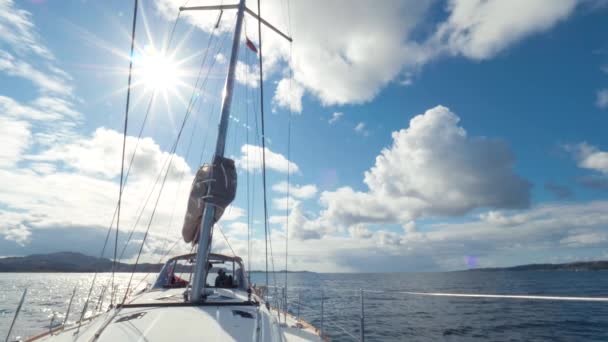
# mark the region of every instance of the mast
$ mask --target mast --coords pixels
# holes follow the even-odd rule
[[[179,11],[196,10],[222,10],[237,9],[237,19],[234,34],[229,65],[228,73],[225,87],[217,138],[215,154],[213,160],[215,161],[216,157],[223,157],[224,153],[235,79],[236,65],[237,65],[244,14],[246,12],[260,22],[290,42],[292,39],[245,6],[245,0],[239,0],[239,4],[205,6],[180,7]],[[208,270],[207,267],[211,244],[216,207],[212,205],[205,205],[204,208],[199,234],[196,263],[192,283],[192,292],[190,298],[191,303],[198,303],[205,301],[205,282]],[[207,194],[211,194],[211,188],[214,182],[208,182]]]
[[[237,18],[233,40],[227,79],[225,87],[217,138],[215,156],[224,157],[224,152],[229,118],[235,79],[235,74],[238,58],[238,54],[245,7],[245,0],[239,0],[237,11]],[[212,205],[205,205],[203,213],[199,236],[195,269],[192,286],[192,293],[189,300],[194,303],[199,302],[204,300],[205,288],[205,281],[207,277],[207,262],[210,251],[214,220],[216,208]],[[209,183],[209,190],[213,183]]]

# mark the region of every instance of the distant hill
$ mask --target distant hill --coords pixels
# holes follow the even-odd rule
[[[97,271],[102,272],[111,272],[112,268],[112,260],[105,258],[98,258],[74,252],[58,252],[49,254],[36,254],[23,257],[12,257],[0,258],[0,272],[93,272]],[[136,272],[158,272],[163,264],[152,264],[146,263],[137,265]],[[117,263],[116,272],[131,272],[133,269],[133,265],[124,263]]]
[[[490,268],[478,268],[466,270],[467,271],[556,271],[560,270],[569,271],[587,271],[608,270],[608,261],[589,261],[587,262],[578,262],[555,264],[529,264],[510,267]]]

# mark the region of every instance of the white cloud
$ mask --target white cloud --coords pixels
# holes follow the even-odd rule
[[[273,105],[276,106],[289,109],[290,110],[297,113],[301,113],[302,109],[302,98],[304,94],[304,88],[297,82],[286,78],[279,80],[273,99]]]
[[[222,221],[232,221],[237,220],[245,216],[246,212],[245,210],[232,204],[227,208],[222,216]]]
[[[293,94],[289,94],[285,79],[280,81],[275,92],[275,105],[301,112],[301,99],[305,91],[315,96],[324,105],[337,105],[363,103],[372,100],[383,87],[402,75],[410,75],[432,60],[447,55],[458,55],[477,60],[490,58],[521,40],[550,29],[573,13],[578,4],[589,2],[581,0],[516,0],[512,1],[490,0],[450,0],[446,7],[447,19],[435,25],[436,30],[428,30],[429,10],[433,0],[387,0],[376,6],[365,0],[344,1],[336,0],[297,1],[290,4],[290,12],[277,0],[273,0],[262,5],[263,16],[277,27],[295,37],[292,46],[267,28],[263,29],[265,67],[268,77],[275,73],[285,74],[283,68],[289,62],[294,74]],[[209,32],[217,20],[217,13],[196,11],[181,14],[191,23]],[[177,9],[183,3],[179,0],[157,0],[156,4],[160,13],[172,21],[175,17]],[[257,33],[257,24],[253,19],[247,22],[248,34]],[[234,23],[227,19],[223,21],[219,31],[228,32]],[[348,30],[335,31],[346,26]],[[412,80],[406,77],[405,84]],[[258,36],[251,36],[254,42]]]
[[[237,82],[248,87],[253,88],[258,87],[258,78],[259,74],[258,67],[252,66],[239,61],[238,60],[236,68],[235,75]]]
[[[569,145],[565,146],[565,149],[573,154],[577,161],[577,165],[581,168],[589,169],[603,173],[608,175],[608,152],[602,151],[596,147],[585,143],[581,143],[576,145]]]
[[[366,124],[364,122],[360,122],[354,127],[354,131],[358,134],[365,136],[369,136],[369,132],[366,128]]]
[[[278,1],[267,2],[262,6],[263,15],[267,20],[295,37],[291,50],[288,43],[275,33],[265,28],[263,30],[265,68],[270,74],[273,70],[280,71],[279,62],[291,62],[295,77],[290,95],[284,81],[279,82],[275,97],[275,105],[289,107],[296,111],[301,111],[301,99],[304,89],[315,95],[325,104],[361,103],[370,100],[385,85],[398,75],[404,65],[414,65],[425,55],[418,43],[408,41],[410,33],[422,19],[431,1],[387,1],[381,6],[369,6],[368,1],[360,0],[348,2],[315,0],[290,3],[290,21],[292,25],[288,28],[286,8]],[[182,13],[190,22],[207,31],[211,30],[217,18],[217,13]],[[183,4],[177,0],[156,0],[157,8],[167,18],[174,19],[177,8]],[[257,33],[257,23],[249,19],[247,29],[248,34]],[[232,21],[225,19],[220,29],[227,31],[232,25]],[[339,33],[331,31],[338,27],[349,27]],[[255,42],[258,36],[254,34],[251,38]],[[309,13],[316,13],[312,18]]]
[[[344,114],[343,112],[334,112],[331,117],[328,121],[329,124],[333,124],[340,120],[341,118]]]
[[[272,190],[279,193],[286,194],[288,193],[293,196],[300,199],[309,199],[315,196],[318,190],[315,184],[311,184],[301,185],[293,184],[289,184],[283,181],[273,185]]]
[[[12,117],[38,121],[54,121],[54,125],[62,123],[61,120],[77,121],[82,115],[72,108],[74,106],[69,102],[60,98],[43,96],[34,100],[28,105],[22,104],[9,97],[0,95],[0,112],[4,115]]]
[[[565,245],[572,246],[585,246],[598,245],[605,244],[608,240],[608,233],[604,232],[586,232],[584,233],[568,236],[559,241],[560,243]]]
[[[393,133],[393,145],[385,148],[377,158],[374,166],[365,173],[364,181],[369,190],[365,192],[356,191],[347,186],[332,192],[322,192],[320,202],[325,207],[320,218],[338,226],[348,226],[361,223],[395,223],[404,225],[419,217],[428,217],[461,215],[477,208],[526,208],[529,204],[530,184],[513,172],[513,158],[507,146],[502,142],[482,137],[469,137],[464,129],[458,125],[459,118],[446,107],[438,106],[412,118],[408,128]]]
[[[52,162],[59,162],[84,174],[95,176],[100,176],[110,179],[117,177],[121,171],[120,167],[122,154],[122,143],[123,137],[121,133],[105,128],[98,128],[91,137],[84,137],[66,144],[60,144],[38,154],[25,157],[30,160]],[[165,167],[165,162],[171,157],[169,153],[161,151],[160,147],[150,138],[142,138],[139,142],[137,152],[131,170],[130,177],[156,177]],[[169,177],[176,178],[184,174],[191,174],[190,168],[181,156],[174,156]],[[125,156],[125,161],[128,162],[133,154],[137,141],[137,137],[127,137]]]
[[[224,54],[220,53],[219,53],[215,55],[215,59],[218,64],[222,64],[226,63],[227,60]]]
[[[283,197],[273,198],[273,207],[275,210],[284,211],[288,209],[289,208],[290,210],[299,205],[300,201],[290,196],[287,196]]]
[[[238,167],[251,172],[262,169],[262,150],[261,146],[244,144],[241,148],[241,156],[235,160]],[[278,172],[285,173],[289,172],[292,173],[299,173],[299,166],[293,162],[286,159],[282,154],[271,151],[268,147],[265,148],[266,164],[267,168]]]
[[[575,253],[578,248],[590,246],[599,247],[608,246],[608,241],[604,229],[608,223],[608,201],[600,201],[575,204],[548,204],[514,212],[495,212],[494,217],[502,217],[499,221],[471,218],[459,223],[428,224],[412,233],[398,233],[385,230],[372,230],[361,224],[351,225],[345,235],[338,231],[326,231],[324,226],[300,210],[290,215],[290,267],[302,269],[328,269],[332,271],[409,271],[452,270],[469,268],[465,256],[475,256],[481,267],[504,266],[534,262],[548,262],[555,258]],[[278,237],[273,243],[273,248],[280,250],[282,241]],[[322,266],[318,260],[323,260]],[[553,251],[548,255],[547,250]]]
[[[607,109],[608,107],[608,88],[606,89],[602,89],[597,92],[596,103],[597,107],[601,108],[602,109]]]
[[[31,133],[30,130],[30,124],[27,122],[0,116],[0,147],[0,167],[10,167],[15,165],[22,158],[22,154],[26,151],[30,144]]]
[[[40,41],[29,12],[16,8],[13,0],[4,0],[0,2],[0,40],[15,48],[18,51],[25,54],[32,53],[49,60],[55,59],[53,55]]]
[[[40,174],[49,174],[54,173],[57,169],[56,165],[51,163],[32,163],[30,166],[31,169]]]
[[[9,222],[4,221],[3,225],[0,229],[0,236],[4,236],[5,241],[6,240],[15,242],[18,245],[22,247],[28,243],[30,239],[31,233],[27,226],[23,224],[17,224],[13,225]],[[0,217],[4,216],[2,212],[0,212]]]
[[[536,33],[546,31],[569,16],[580,2],[576,0],[513,0],[509,1],[495,0],[450,0],[447,10],[450,14],[446,22],[440,24],[434,38],[439,46],[446,48],[450,53],[460,55],[477,60],[487,59],[492,57],[514,43]]]
[[[69,95],[73,92],[71,86],[67,85],[64,78],[55,74],[41,71],[32,66],[32,65],[17,58],[7,52],[0,50],[0,70],[11,76],[19,77],[30,80],[32,82],[37,85],[42,92],[48,92],[63,95]]]
[[[290,238],[298,240],[302,240],[319,239],[325,232],[323,227],[319,226],[317,222],[306,215],[302,210],[299,204],[291,208],[289,215],[289,228]]]

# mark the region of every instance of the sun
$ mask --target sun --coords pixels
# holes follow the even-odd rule
[[[146,89],[164,91],[175,90],[180,82],[179,78],[180,72],[177,63],[170,58],[150,46],[146,46],[140,54],[134,57],[134,69],[139,80],[138,83],[142,84]]]

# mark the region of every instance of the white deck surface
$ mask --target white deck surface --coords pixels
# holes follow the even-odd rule
[[[180,306],[129,307],[118,310],[111,310],[83,323],[78,330],[77,325],[66,327],[64,331],[41,337],[35,341],[96,341],[105,342],[128,341],[254,341],[321,341],[314,328],[307,324],[299,325],[293,316],[287,315],[287,324],[279,324],[276,310],[268,311],[264,305],[238,305],[237,303],[246,301],[248,296],[245,292],[237,290],[219,289],[207,300],[211,302],[234,303],[236,305]],[[183,289],[167,289],[146,292],[136,297],[130,304],[155,303],[159,304],[183,302]],[[96,334],[100,335],[95,339]]]

